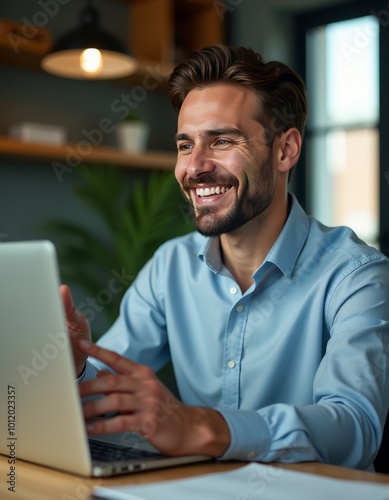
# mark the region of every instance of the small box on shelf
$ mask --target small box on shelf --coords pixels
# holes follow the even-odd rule
[[[67,132],[64,127],[57,125],[53,125],[30,122],[21,122],[23,123],[12,125],[9,129],[9,136],[16,139],[27,142],[55,145],[64,145],[67,141]]]

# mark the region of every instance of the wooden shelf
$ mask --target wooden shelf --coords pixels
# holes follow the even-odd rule
[[[224,24],[218,15],[214,0],[109,0],[122,2],[129,5],[129,45],[139,65],[136,73],[127,77],[108,81],[128,86],[141,85],[147,90],[166,91],[168,80],[176,62],[184,59],[189,52],[210,44],[223,42],[224,38]],[[157,169],[167,170],[173,169],[176,162],[176,154],[156,151],[134,154],[125,153],[114,147],[94,147],[88,154],[79,154],[82,163],[93,163],[106,164],[130,168]],[[71,154],[76,158],[78,144],[70,144],[59,146],[23,142],[0,135],[0,157],[28,159],[28,161],[49,160],[56,160],[65,164]],[[0,30],[0,65],[13,66],[42,71],[40,65],[41,59],[49,47],[42,47],[37,43],[22,44],[18,53],[12,48],[6,35],[10,32],[3,27],[3,31]],[[14,26],[16,36],[20,27]],[[93,82],[107,82],[107,80],[97,80]],[[82,82],[88,83],[89,79]]]
[[[208,45],[223,42],[225,37],[225,27],[215,7],[215,0],[109,0],[126,4],[129,8],[129,47],[138,63],[138,68],[135,73],[127,77],[109,80],[92,79],[83,81],[115,82],[129,86],[140,85],[149,86],[156,91],[166,91],[168,79],[176,64],[184,60],[189,53]],[[38,70],[42,71],[40,64],[42,58],[50,47],[50,33],[44,27],[37,36],[45,43],[31,43],[36,39],[20,44],[16,52],[5,34],[12,30],[19,39],[24,37],[18,22],[2,20],[11,24],[8,30],[5,25],[0,31],[0,64]]]
[[[93,148],[88,154],[77,152],[78,143],[58,146],[25,142],[0,135],[0,158],[7,157],[23,159],[27,158],[32,161],[47,160],[56,160],[65,164],[71,154],[73,158],[81,158],[80,163],[91,164],[104,164],[135,169],[172,170],[176,162],[176,154],[174,153],[159,151],[152,151],[141,153],[131,153],[123,152],[116,148],[102,146]]]

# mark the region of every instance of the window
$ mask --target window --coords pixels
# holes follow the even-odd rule
[[[389,234],[383,215],[387,210],[389,191],[388,175],[383,168],[384,158],[388,156],[388,148],[383,133],[382,115],[388,103],[381,102],[382,94],[380,90],[387,75],[383,74],[382,31],[384,17],[389,21],[389,11],[373,10],[370,2],[357,8],[351,5],[305,16],[299,20],[303,40],[299,42],[303,45],[301,67],[306,82],[309,102],[309,114],[305,143],[303,176],[298,177],[298,182],[305,184],[302,194],[307,211],[328,226],[343,225],[351,227],[361,239],[388,252],[388,243],[385,234]]]
[[[311,176],[309,180],[312,193],[311,213],[326,225],[333,226],[344,225],[349,226],[364,240],[377,245],[378,239],[378,220],[379,216],[378,193],[379,164],[378,159],[379,78],[378,71],[378,19],[373,16],[367,16],[317,27],[307,32],[307,75],[306,80],[310,110],[307,144],[307,158],[312,167]]]

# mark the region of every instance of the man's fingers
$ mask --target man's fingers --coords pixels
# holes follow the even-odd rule
[[[95,344],[83,339],[79,341],[79,349],[84,353],[97,359],[101,361],[118,373],[123,374],[133,374],[135,367],[140,366],[135,363],[112,351],[107,350],[100,347]]]
[[[139,389],[139,383],[133,381],[129,376],[113,374],[110,372],[106,372],[107,374],[102,376],[98,374],[97,378],[83,382],[79,384],[79,393],[81,397],[84,397],[92,395],[116,393],[121,393],[132,394]]]
[[[111,394],[103,398],[89,402],[83,404],[83,411],[85,419],[96,417],[111,413],[115,413],[130,414],[144,409],[142,403],[137,399],[128,394],[122,394],[114,393],[116,394]]]
[[[139,429],[139,425],[136,425],[137,417],[130,415],[119,415],[114,417],[98,420],[91,422],[86,421],[86,428],[89,435],[108,434],[121,432],[126,431],[131,431],[135,432]]]

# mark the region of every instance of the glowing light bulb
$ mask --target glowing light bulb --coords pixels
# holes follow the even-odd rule
[[[80,57],[80,65],[83,70],[87,73],[93,75],[98,74],[102,70],[103,64],[101,52],[97,49],[93,48],[88,48],[83,51]]]

